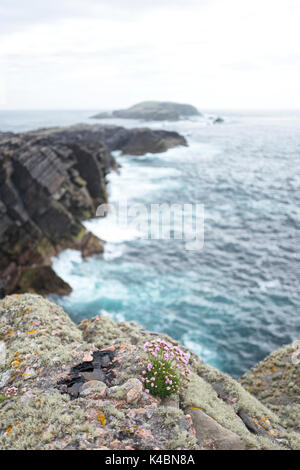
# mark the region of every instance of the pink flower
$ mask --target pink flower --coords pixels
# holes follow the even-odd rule
[[[149,393],[149,389],[145,389],[145,392],[148,393]]]

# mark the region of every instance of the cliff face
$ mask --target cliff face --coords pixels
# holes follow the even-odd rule
[[[106,183],[105,176],[117,164],[109,151],[118,149],[133,154],[162,151],[176,145],[186,145],[185,140],[176,133],[143,129],[130,130],[113,126],[91,126],[79,125],[68,128],[46,129],[17,135],[0,132],[0,283],[7,293],[33,291],[44,293],[54,292],[65,293],[70,292],[70,287],[57,277],[50,267],[50,257],[67,247],[81,249],[84,256],[94,253],[100,253],[104,250],[100,240],[85,231],[80,221],[95,216],[97,205],[107,202]],[[38,271],[39,266],[43,267],[42,271]]]
[[[0,253],[2,278],[8,281],[7,287],[8,291],[18,285],[18,279],[27,267],[49,264],[49,258],[65,246],[80,247],[85,238],[85,231],[80,220],[94,216],[97,205],[107,201],[105,176],[115,163],[107,148],[100,140],[92,142],[78,131],[74,134],[67,132],[40,132],[2,137],[0,141],[0,236],[1,240]]]
[[[27,294],[18,296],[9,296],[0,302],[0,449],[223,449],[300,449],[299,434],[288,427],[284,428],[281,418],[246,390],[235,380],[202,362],[200,358],[179,345],[188,354],[191,379],[187,387],[176,397],[162,400],[145,393],[141,381],[141,374],[135,355],[142,353],[144,342],[157,338],[157,334],[145,330],[133,322],[114,322],[108,317],[99,316],[91,320],[84,320],[77,327],[61,308],[39,296]],[[160,337],[175,345],[179,343],[164,335]]]

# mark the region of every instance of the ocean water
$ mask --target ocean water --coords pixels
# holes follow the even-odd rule
[[[131,227],[118,226],[112,216],[85,221],[85,226],[106,241],[105,254],[82,261],[80,253],[68,249],[52,261],[57,273],[74,288],[69,297],[53,297],[76,321],[104,313],[118,320],[134,320],[153,330],[166,333],[179,340],[209,363],[237,378],[273,350],[300,337],[300,256],[299,252],[300,216],[300,112],[265,113],[261,112],[238,113],[222,111],[223,124],[213,125],[208,118],[174,123],[147,123],[150,127],[176,130],[186,137],[189,146],[172,149],[165,153],[140,157],[115,155],[122,166],[120,174],[112,173],[109,177],[110,202],[116,202],[125,198],[129,204],[141,203],[147,206],[154,203],[203,204],[205,212],[203,249],[199,251],[186,251],[184,240],[162,240],[144,239],[139,230]],[[0,112],[0,130],[20,131],[55,125],[68,125],[79,122],[95,122],[88,119],[93,112],[88,111],[40,112]],[[105,121],[126,126],[145,126],[143,123],[122,120]]]

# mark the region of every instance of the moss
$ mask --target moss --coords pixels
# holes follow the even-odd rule
[[[80,229],[77,234],[74,235],[73,238],[75,240],[78,242],[79,241],[85,236],[87,231],[86,231],[85,227],[81,225],[80,228]]]
[[[51,243],[48,239],[44,237],[37,245],[36,248],[37,252],[44,257],[46,257],[53,248]]]

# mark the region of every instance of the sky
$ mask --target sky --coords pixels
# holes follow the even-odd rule
[[[0,0],[0,109],[113,109],[126,107],[143,100],[167,100],[193,104],[200,109],[300,109],[300,0],[55,0]]]

